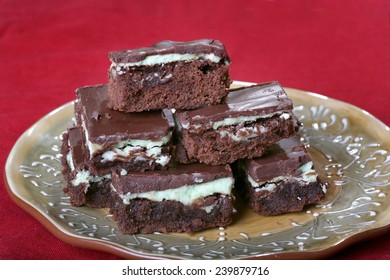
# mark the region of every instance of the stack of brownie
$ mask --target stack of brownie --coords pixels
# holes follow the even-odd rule
[[[314,170],[310,157],[296,134],[292,103],[279,83],[273,82],[230,90],[229,68],[230,60],[223,44],[216,40],[204,40],[188,42],[163,41],[151,47],[110,53],[109,84],[77,88],[75,107],[76,125],[63,134],[62,155],[63,173],[68,185],[63,189],[74,206],[107,207],[123,233],[182,232],[198,231],[218,226],[226,226],[232,222],[234,196],[232,192],[234,184],[245,193],[248,203],[256,212],[266,215],[272,215],[301,210],[305,205],[316,202],[323,198],[325,189]],[[231,164],[238,166],[236,174],[232,173]]]

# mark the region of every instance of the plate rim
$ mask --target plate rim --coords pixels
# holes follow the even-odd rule
[[[65,109],[75,101],[70,101],[53,110],[39,119],[24,132],[17,140],[10,151],[5,164],[4,171],[4,180],[7,193],[16,204],[33,217],[57,238],[68,244],[78,247],[100,251],[112,254],[127,259],[149,260],[152,259],[183,259],[177,256],[161,255],[150,253],[139,253],[125,248],[119,244],[89,237],[81,236],[77,236],[56,226],[57,223],[27,200],[19,195],[17,191],[15,193],[15,187],[10,176],[10,170],[12,161],[22,141],[33,130],[43,122],[60,111]],[[342,239],[338,242],[322,250],[293,252],[280,252],[250,257],[239,258],[239,260],[252,259],[260,260],[263,259],[283,259],[287,260],[296,259],[320,259],[325,258],[337,253],[350,246],[368,239],[377,237],[390,231],[390,220],[389,223],[383,226],[375,227],[364,230]],[[368,112],[352,104],[320,94],[294,88],[284,87],[285,91],[295,91],[322,99],[331,101],[335,101],[369,117],[388,132],[390,132],[390,128],[380,120]],[[233,85],[244,86],[256,84],[251,82],[234,81]]]

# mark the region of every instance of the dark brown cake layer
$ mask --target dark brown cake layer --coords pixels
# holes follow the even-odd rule
[[[130,112],[139,112],[166,108],[185,109],[191,109],[210,104],[218,104],[226,95],[226,90],[230,85],[229,68],[230,60],[222,43],[216,40],[207,39],[188,42],[181,42],[163,41],[151,47],[110,53],[109,57],[112,63],[109,72],[109,107],[115,110]],[[145,63],[147,58],[170,56],[168,60]],[[195,55],[184,60],[177,59],[181,55]]]
[[[142,233],[165,232],[194,232],[220,226],[227,226],[232,222],[233,204],[233,200],[231,196],[227,196],[213,195],[198,201],[198,205],[185,205],[179,202],[170,200],[158,202],[145,199],[137,199],[131,200],[129,205],[124,204],[121,199],[117,197],[116,202],[110,211],[116,221],[121,232],[127,234]],[[213,205],[212,209],[209,213],[199,207],[205,206]]]
[[[254,188],[248,187],[247,192],[247,199],[250,207],[256,212],[263,215],[277,215],[290,212],[295,212],[303,210],[306,205],[316,203],[322,200],[325,196],[322,184],[318,181],[309,183],[305,183],[294,180],[285,180],[277,182],[275,189],[271,192],[265,190],[263,191],[256,191]]]
[[[112,203],[112,195],[110,189],[110,180],[107,179],[102,182],[87,184],[81,184],[77,186],[73,186],[68,183],[64,190],[63,190],[66,195],[69,196],[71,204],[78,207],[81,206],[87,206],[93,208],[107,208],[111,207]]]
[[[278,141],[295,133],[295,126],[292,103],[279,83],[272,82],[229,91],[225,103],[211,106],[206,106],[199,109],[188,111],[176,111],[175,116],[178,128],[176,139],[176,157],[180,163],[199,162],[213,165],[231,163],[238,159],[260,157],[264,152],[268,148]]]
[[[211,104],[218,104],[226,95],[226,89],[230,87],[231,81],[229,75],[229,67],[223,63],[214,63],[207,60],[198,60],[190,62],[174,62],[161,65],[132,67],[131,70],[121,75],[114,76],[109,71],[109,101],[108,106],[115,110],[130,112],[139,112],[166,108],[189,109],[197,108],[204,105]]]

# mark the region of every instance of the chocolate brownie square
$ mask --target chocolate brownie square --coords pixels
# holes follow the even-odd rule
[[[77,124],[83,128],[85,135],[88,157],[90,167],[95,173],[99,173],[101,169],[110,168],[116,169],[120,168],[129,171],[138,171],[158,169],[164,168],[169,162],[171,157],[169,153],[173,126],[173,120],[170,111],[157,111],[134,113],[126,113],[112,110],[107,107],[107,99],[108,89],[106,85],[91,86],[83,87],[76,90],[77,99],[75,103],[75,109]]]
[[[289,212],[301,211],[305,205],[316,203],[323,199],[327,188],[327,184],[321,182],[313,166],[313,162],[304,145],[300,140],[299,136],[295,135],[287,139],[283,139],[269,149],[262,157],[254,159],[246,159],[238,161],[238,171],[239,177],[237,181],[238,188],[243,189],[250,207],[256,212],[263,215],[276,215]]]
[[[292,102],[278,82],[267,83],[231,90],[223,104],[207,106],[198,109],[186,111],[178,110],[174,115],[178,130],[176,137],[176,156],[178,161],[182,163],[199,162],[214,165],[232,163],[239,158],[252,158],[261,156],[265,150],[280,140],[294,134],[296,125],[294,119]]]
[[[209,166],[200,164],[182,165],[171,165],[169,169],[164,170],[129,173],[124,176],[114,173],[112,180],[112,190],[116,199],[111,208],[111,213],[116,221],[121,232],[128,234],[162,232],[193,232],[219,226],[226,226],[232,222],[233,202],[232,189],[235,181],[229,166]]]
[[[223,44],[217,40],[203,39],[194,41],[186,42],[163,41],[147,48],[111,52],[109,56],[111,63],[109,71],[109,85],[108,106],[113,109],[128,112],[137,112],[167,108],[186,109],[196,108],[208,104],[218,104],[226,94],[226,90],[230,85],[229,68],[230,60]]]

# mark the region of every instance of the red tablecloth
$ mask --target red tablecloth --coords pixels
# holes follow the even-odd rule
[[[153,1],[149,0],[135,1],[59,1],[1,0],[0,5],[0,114],[1,131],[0,158],[2,167],[12,147],[20,135],[41,117],[63,104],[74,99],[74,88],[86,85],[107,82],[108,51],[147,46],[164,39],[183,41],[206,37],[219,39],[224,42],[232,59],[231,74],[234,80],[258,82],[277,80],[285,86],[316,92],[351,103],[368,111],[386,124],[390,126],[389,102],[390,90],[390,2],[385,0],[357,0],[331,1],[327,0],[221,1]],[[13,202],[6,191],[4,182],[0,182],[0,259],[117,259],[115,255],[71,246],[53,236],[48,230]],[[383,236],[353,245],[331,258],[342,259],[390,259],[390,233]]]

